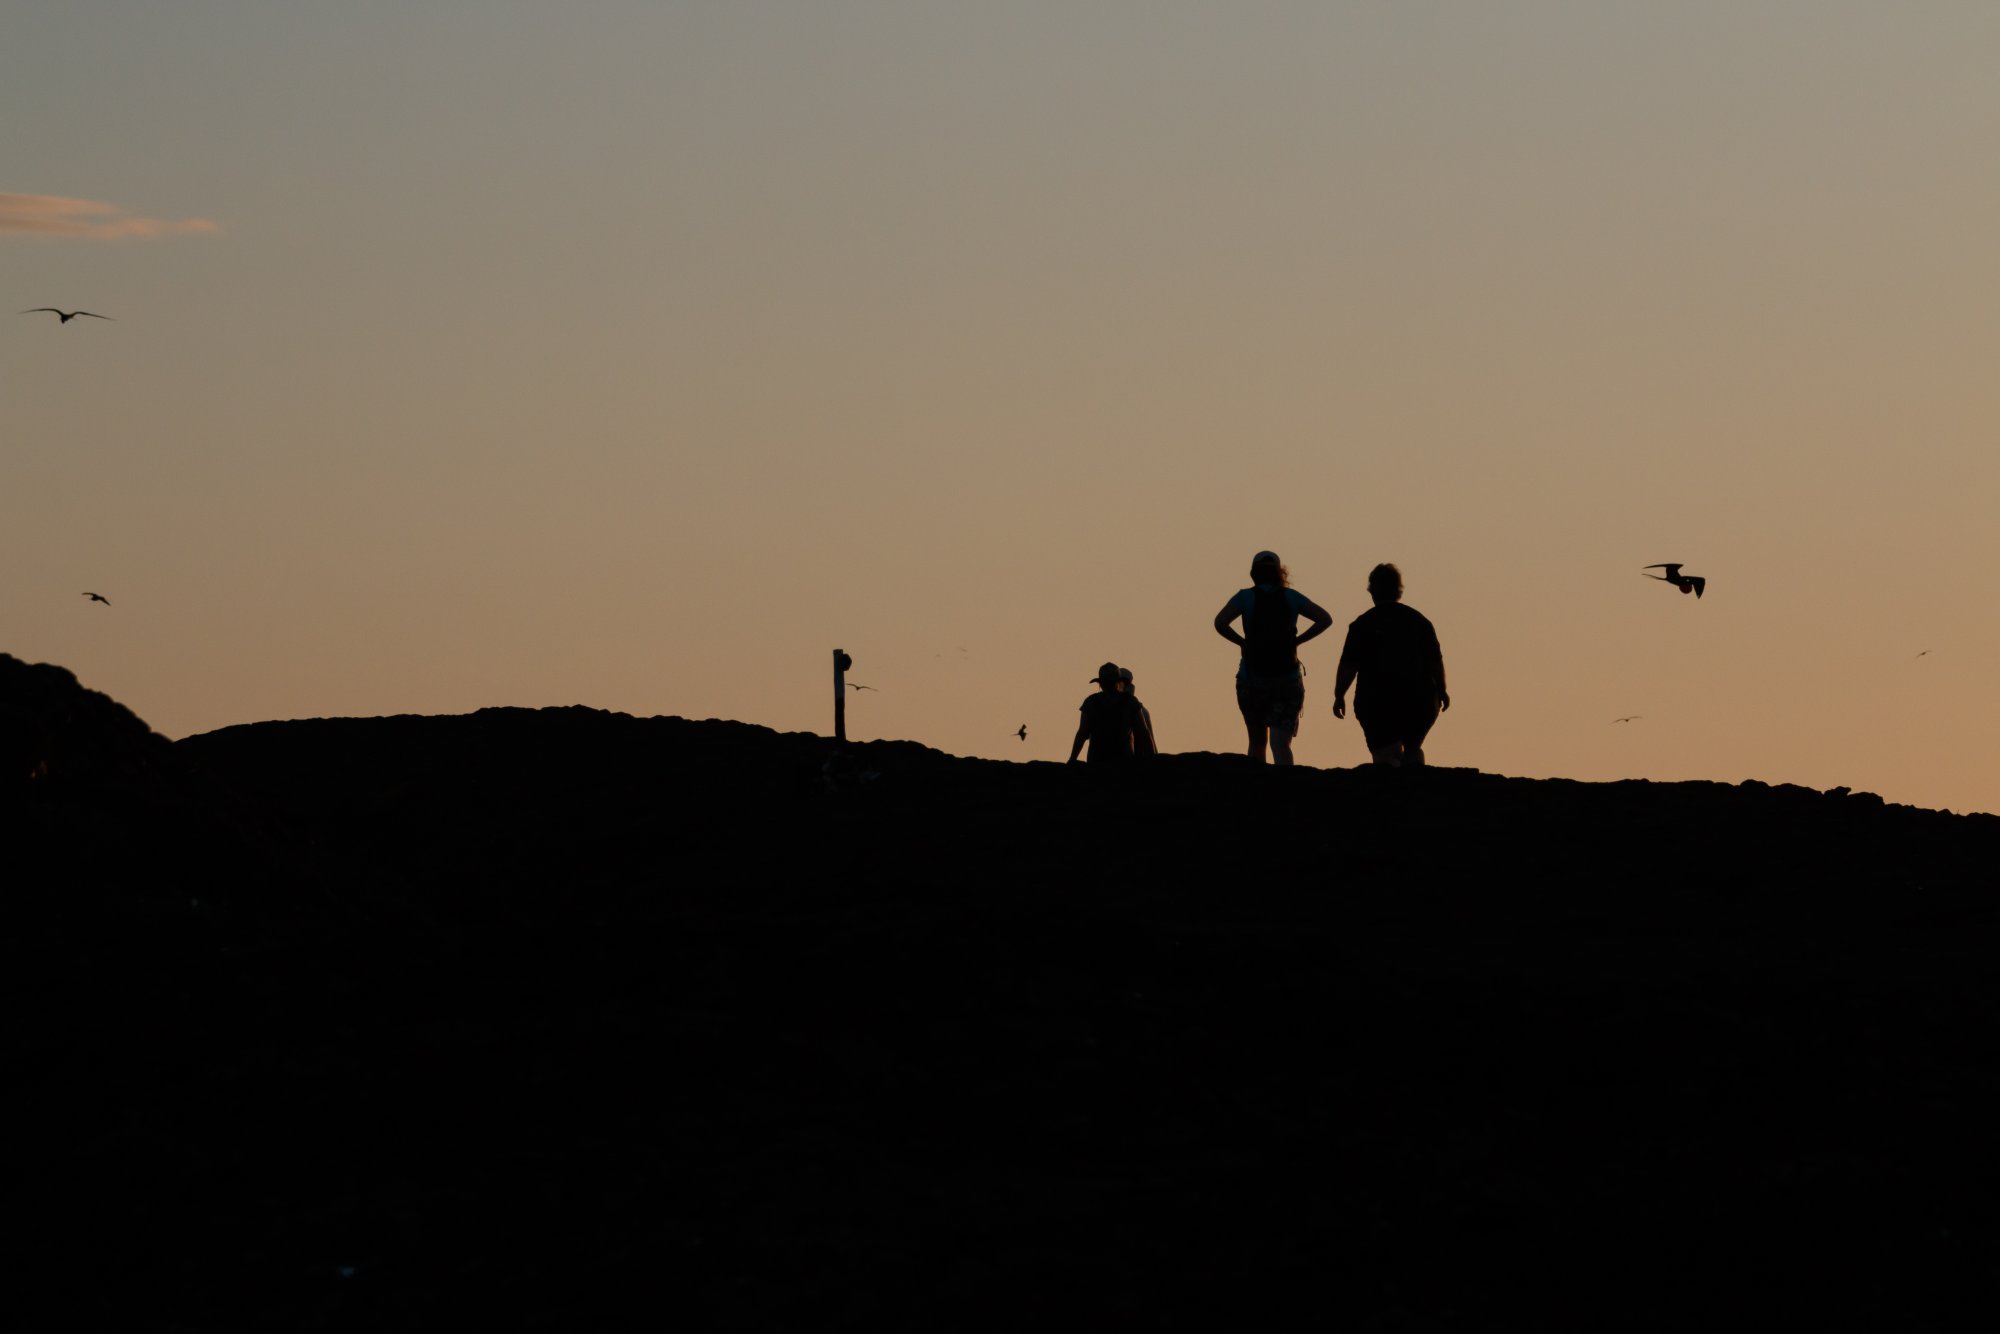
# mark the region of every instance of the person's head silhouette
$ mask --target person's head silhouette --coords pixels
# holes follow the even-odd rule
[[[1403,591],[1402,575],[1395,565],[1383,562],[1372,569],[1368,578],[1368,591],[1377,605],[1399,602]]]
[[[1249,574],[1254,585],[1276,585],[1283,587],[1290,587],[1289,571],[1275,552],[1266,550],[1258,552],[1253,558]]]

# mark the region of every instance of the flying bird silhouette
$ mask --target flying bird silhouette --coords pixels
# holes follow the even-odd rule
[[[110,605],[109,600],[100,594],[93,592],[85,592],[82,595],[96,602],[106,605]]]
[[[1625,723],[1643,718],[1643,715],[1629,715],[1612,719],[1613,724]]]
[[[1666,575],[1645,575],[1653,578],[1676,585],[1683,594],[1691,592],[1698,598],[1702,596],[1707,580],[1702,576],[1682,576],[1680,563],[1664,563],[1642,567],[1646,570],[1661,569],[1666,571]]]
[[[1913,660],[1918,659],[1929,654],[1930,650],[1925,650],[1918,653]]]
[[[850,689],[858,691],[866,690],[880,693],[876,688],[851,682],[847,684]]]
[[[1025,741],[1027,734],[1027,729],[1024,723],[1016,734],[1021,741]]]
[[[36,313],[45,312],[58,314],[60,323],[66,323],[79,315],[108,320],[113,318],[82,310],[65,312],[55,308],[32,308],[17,313]]]

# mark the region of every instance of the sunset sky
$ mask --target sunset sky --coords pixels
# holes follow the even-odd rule
[[[1232,650],[1208,624],[1266,546],[1344,627],[1375,561],[1395,561],[1443,640],[1455,704],[1431,740],[1432,762],[1525,776],[1792,781],[1960,810],[2000,810],[2000,243],[2000,4],[1968,3],[1341,3],[349,0],[345,3],[30,1],[9,7],[0,71],[0,652],[64,665],[171,737],[269,718],[573,704],[830,731],[829,651],[854,655],[850,732],[1006,759],[1061,759],[1099,662],[1132,665],[1166,750],[1240,750]],[[1339,630],[1310,646],[1301,763],[1350,766],[1367,758],[1356,723],[1329,715]],[[1712,581],[1699,602],[1639,575],[1664,560]],[[115,322],[12,313],[40,305],[99,312]]]

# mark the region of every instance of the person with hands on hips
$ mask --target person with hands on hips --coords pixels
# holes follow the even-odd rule
[[[1235,593],[1213,620],[1216,632],[1242,650],[1236,681],[1237,702],[1247,730],[1247,755],[1255,764],[1264,762],[1267,744],[1277,766],[1293,764],[1292,743],[1297,733],[1304,699],[1303,674],[1296,650],[1331,626],[1332,616],[1290,585],[1289,572],[1275,552],[1261,551],[1254,556],[1250,571],[1253,586]],[[1297,620],[1302,615],[1312,623],[1304,634],[1297,633]],[[1244,624],[1242,634],[1232,627],[1239,617]]]

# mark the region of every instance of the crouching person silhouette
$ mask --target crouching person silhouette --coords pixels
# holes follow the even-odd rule
[[[1131,698],[1134,712],[1134,754],[1141,759],[1159,754],[1150,713],[1136,695],[1133,672],[1129,667],[1120,667],[1119,674],[1123,693]]]
[[[1404,586],[1396,565],[1378,564],[1368,576],[1368,590],[1375,606],[1350,623],[1337,670],[1333,711],[1335,718],[1345,718],[1348,687],[1358,679],[1354,709],[1374,763],[1386,767],[1420,767],[1426,762],[1423,744],[1441,711],[1450,707],[1441,648],[1432,622],[1400,601]]]
[[[1079,728],[1074,738],[1069,763],[1075,764],[1087,741],[1089,747],[1088,761],[1093,765],[1125,763],[1135,760],[1135,738],[1139,709],[1136,699],[1123,691],[1120,670],[1116,664],[1108,662],[1101,666],[1095,680],[1099,690],[1082,701]]]
[[[1247,730],[1247,755],[1255,764],[1264,762],[1267,743],[1277,766],[1293,764],[1292,747],[1304,701],[1303,674],[1296,650],[1331,626],[1332,615],[1290,586],[1289,572],[1275,552],[1262,551],[1254,555],[1250,572],[1252,587],[1237,592],[1214,618],[1216,632],[1243,650],[1236,679],[1237,702]],[[1311,623],[1305,634],[1297,634],[1297,620],[1304,615]],[[1240,634],[1231,626],[1240,616],[1245,629]]]

